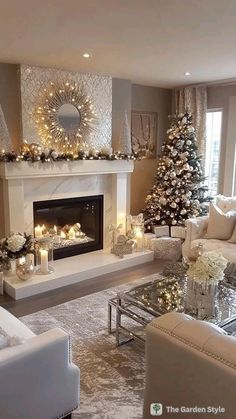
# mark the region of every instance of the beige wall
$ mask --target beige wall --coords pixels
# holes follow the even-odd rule
[[[157,88],[138,85],[132,85],[132,110],[157,112],[158,116],[157,141],[157,153],[160,153],[160,147],[166,137],[166,131],[168,127],[168,116],[171,112],[171,90],[167,89]],[[147,193],[154,181],[156,166],[156,159],[149,159],[135,162],[135,170],[131,177],[131,214],[138,214],[144,206]]]
[[[20,84],[20,73],[18,65],[0,63],[0,103],[2,107],[6,122],[12,142],[13,148],[17,147],[22,138],[21,111]]]
[[[223,193],[227,195],[231,195],[232,177],[232,170],[227,169],[232,169],[234,162],[234,153],[232,153],[232,142],[235,146],[236,134],[233,136],[231,132],[231,126],[233,123],[236,116],[232,110],[232,97],[236,97],[236,84],[231,85],[221,86],[216,86],[218,85],[208,87],[208,109],[213,109],[215,108],[223,110],[222,131],[221,153],[220,162],[219,187],[219,193]]]

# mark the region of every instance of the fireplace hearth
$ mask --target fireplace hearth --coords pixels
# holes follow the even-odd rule
[[[103,195],[97,195],[95,196],[88,196],[73,198],[61,199],[57,199],[33,202],[34,234],[36,238],[49,237],[53,238],[54,248],[54,258],[59,259],[93,251],[103,249]]]

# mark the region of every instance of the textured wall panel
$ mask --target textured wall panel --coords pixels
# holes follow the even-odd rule
[[[96,129],[90,135],[87,142],[90,146],[100,150],[105,147],[111,147],[112,111],[112,78],[107,76],[103,76],[91,74],[84,74],[56,69],[22,65],[21,68],[21,87],[22,109],[23,138],[29,142],[42,143],[38,134],[36,125],[34,121],[33,113],[39,99],[42,94],[44,88],[51,82],[64,84],[66,82],[82,83],[86,92],[91,98],[94,104],[94,109],[97,115],[97,122]]]

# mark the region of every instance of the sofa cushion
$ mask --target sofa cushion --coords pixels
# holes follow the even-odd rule
[[[19,320],[14,316],[6,310],[4,308],[0,307],[0,330],[2,329],[3,333],[5,333],[8,337],[13,338],[17,338],[21,340],[26,340],[35,336],[35,334],[26,326]]]
[[[216,204],[222,211],[226,213],[227,212],[236,209],[236,196],[232,197],[228,197],[221,195],[217,195],[215,200]]]
[[[228,241],[228,242],[233,243],[235,243],[236,245],[236,223],[231,237]]]
[[[207,230],[205,238],[210,239],[228,240],[232,235],[236,220],[236,210],[232,210],[225,213],[213,203],[210,203],[209,219],[208,224]]]
[[[236,245],[233,243],[229,243],[228,241],[213,239],[196,239],[198,240],[193,240],[191,243],[191,249],[194,249],[200,245],[203,247],[203,251],[217,251],[217,252],[222,254],[229,262],[233,262],[236,263]]]

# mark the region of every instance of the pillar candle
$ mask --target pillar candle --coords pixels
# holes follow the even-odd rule
[[[39,224],[36,228],[35,226],[35,238],[42,238],[43,236],[42,232],[43,230],[43,229]]]
[[[48,272],[48,251],[46,249],[42,249],[40,250],[41,258],[41,264],[40,269],[42,273],[47,274]]]

